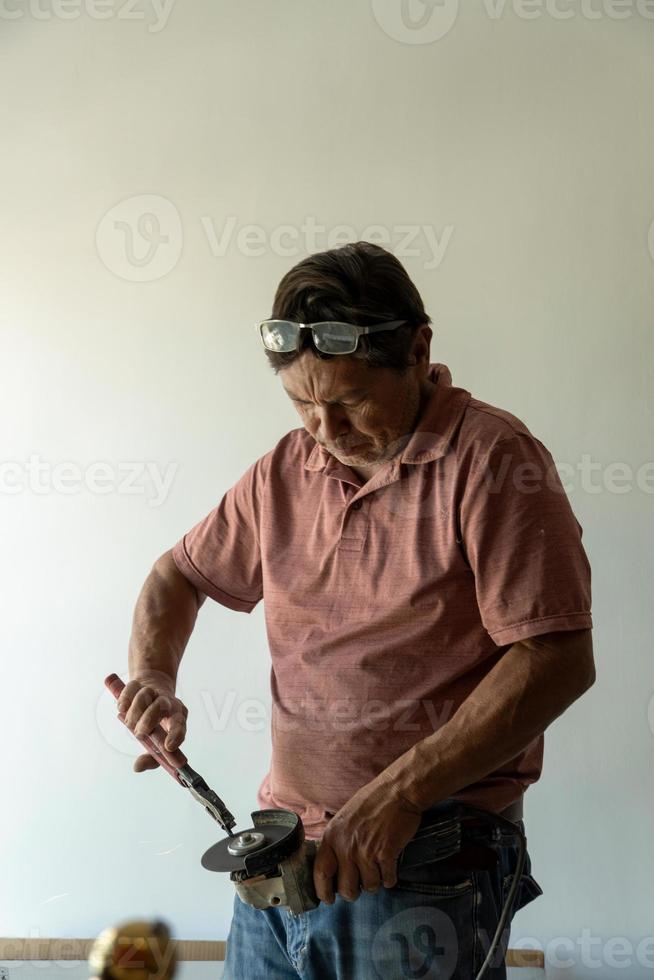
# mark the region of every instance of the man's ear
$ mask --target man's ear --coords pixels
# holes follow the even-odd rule
[[[413,352],[409,357],[409,363],[413,365],[417,364],[419,359],[425,361],[426,365],[429,365],[430,354],[429,353],[429,347],[432,334],[431,328],[428,324],[424,324],[419,329],[414,339]]]

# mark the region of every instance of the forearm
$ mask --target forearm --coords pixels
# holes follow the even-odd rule
[[[566,634],[551,634],[514,644],[461,705],[450,721],[432,735],[419,742],[390,765],[381,775],[397,795],[424,810],[484,777],[515,757],[595,681],[589,630]]]
[[[139,594],[134,611],[128,657],[130,678],[167,687],[174,693],[179,665],[196,621],[198,609],[204,600],[177,569],[169,551],[155,563]]]

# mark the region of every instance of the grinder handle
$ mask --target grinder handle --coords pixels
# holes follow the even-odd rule
[[[178,775],[178,770],[188,764],[187,758],[180,749],[170,752],[165,749],[164,745],[167,734],[161,725],[157,725],[149,735],[136,735],[133,731],[132,733],[149,753],[155,758],[159,765],[184,786]],[[125,684],[117,674],[113,673],[106,677],[104,683],[113,696],[118,700],[124,688]],[[128,727],[125,722],[124,717],[119,714],[119,719]]]

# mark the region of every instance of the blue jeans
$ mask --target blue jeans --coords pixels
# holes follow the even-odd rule
[[[443,870],[437,861],[412,870],[409,881],[401,877],[393,888],[381,887],[375,894],[362,892],[354,903],[337,896],[333,905],[321,904],[315,909],[297,916],[283,908],[253,909],[235,895],[233,917],[227,943],[224,980],[410,980],[473,980],[485,959],[496,928],[518,858],[518,836],[493,827],[468,829],[466,836],[494,850],[499,860],[492,870]],[[542,894],[542,890],[531,874],[531,862],[528,851],[513,909],[513,913]],[[484,980],[506,980],[504,961],[510,932],[510,916]]]

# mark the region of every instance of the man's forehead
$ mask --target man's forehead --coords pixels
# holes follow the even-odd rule
[[[338,388],[338,394],[344,397],[348,397],[350,396],[364,393],[370,390],[368,386],[365,387],[357,386],[358,387]],[[293,388],[285,384],[283,384],[284,389],[290,397],[301,397],[302,392],[295,391]]]
[[[317,359],[300,358],[284,369],[282,384],[289,397],[303,398],[309,392],[329,393],[331,397],[348,397],[355,394],[361,394],[371,390],[377,376],[362,362],[351,362],[321,361]]]

